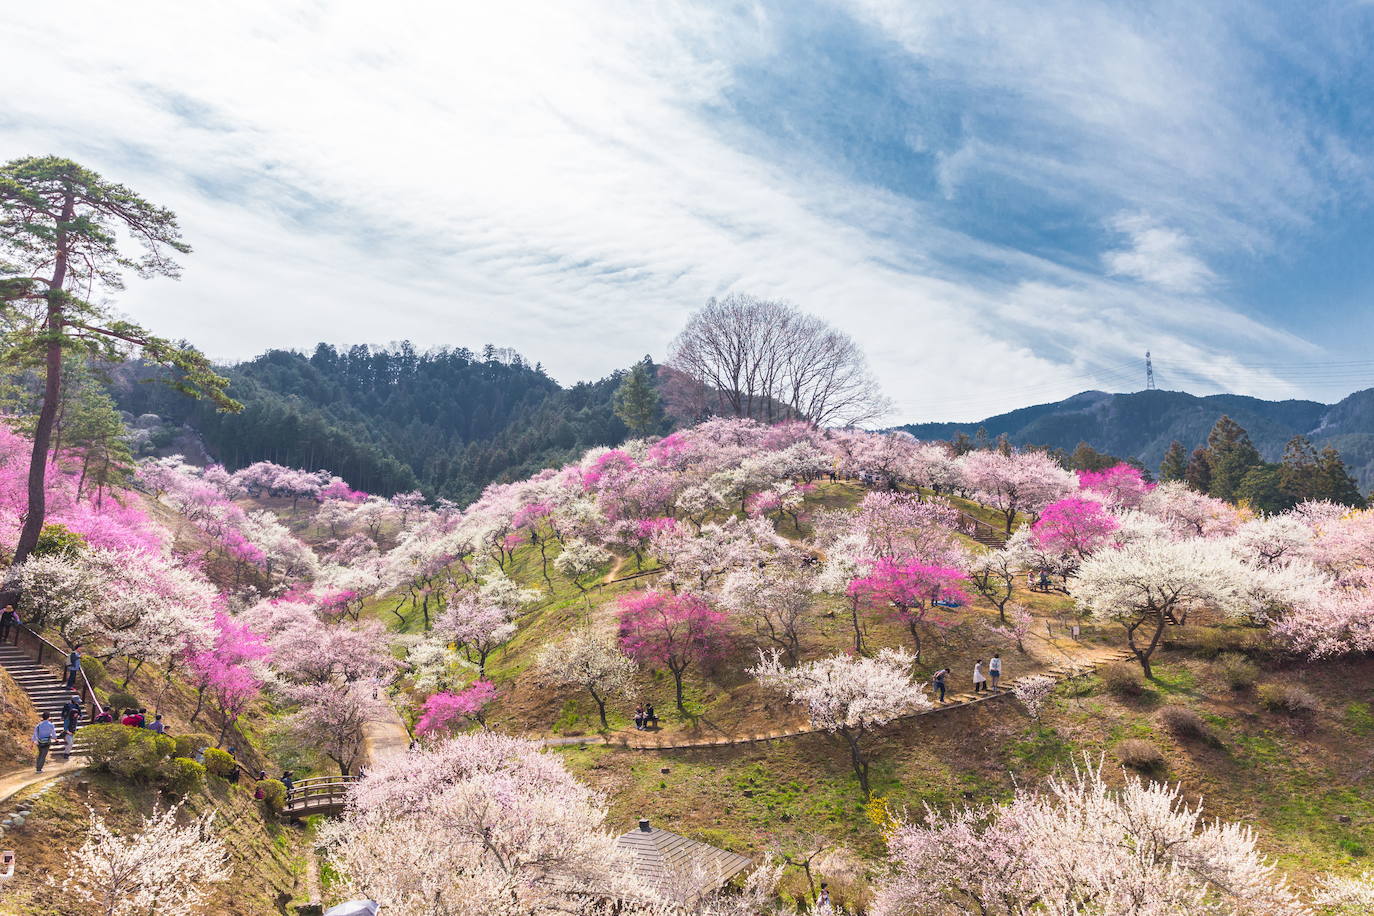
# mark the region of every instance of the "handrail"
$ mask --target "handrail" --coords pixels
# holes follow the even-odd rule
[[[43,665],[45,647],[52,650],[59,659],[64,659],[68,654],[27,625],[17,621],[14,624],[15,634],[14,645],[19,648],[20,633],[26,634],[36,643],[36,664]],[[89,703],[91,721],[104,712],[104,707],[100,704],[84,670],[80,669],[79,673],[84,701]],[[66,671],[64,662],[62,671]]]

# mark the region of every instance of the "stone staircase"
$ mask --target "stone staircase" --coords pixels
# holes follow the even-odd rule
[[[50,713],[56,730],[53,752],[58,753],[65,736],[61,720],[61,709],[73,692],[64,686],[64,681],[46,667],[37,663],[29,656],[14,645],[2,644],[0,648],[0,664],[26,694],[40,714],[44,712]],[[89,708],[84,709],[89,715]]]

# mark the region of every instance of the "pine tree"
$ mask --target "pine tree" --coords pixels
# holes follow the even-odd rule
[[[650,371],[652,363],[647,355],[644,360],[636,364],[626,375],[615,393],[613,400],[614,412],[626,425],[634,435],[643,435],[653,431],[661,415],[659,396]]]
[[[1206,449],[1198,448],[1193,451],[1185,469],[1184,479],[1189,486],[1200,493],[1208,493],[1211,487],[1211,470]]]
[[[178,275],[177,255],[191,252],[181,239],[175,214],[71,161],[56,157],[28,157],[0,165],[0,316],[4,317],[1,357],[10,364],[41,368],[45,388],[34,428],[25,520],[13,554],[15,569],[36,545],[46,516],[46,466],[61,397],[64,358],[75,351],[118,362],[133,348],[149,360],[177,370],[172,383],[186,393],[210,398],[225,410],[238,410],[241,406],[224,392],[228,381],[215,373],[207,359],[193,348],[150,335],[141,328],[114,316],[107,307],[83,297],[121,290],[125,270],[145,277]],[[125,239],[142,248],[142,257],[131,256]]]
[[[1187,465],[1187,454],[1181,442],[1174,440],[1165,454],[1159,469],[1159,479],[1163,482],[1185,480]]]
[[[1261,463],[1261,459],[1246,430],[1228,416],[1222,415],[1209,433],[1207,444],[1207,460],[1210,470],[1211,484],[1208,492],[1215,497],[1227,500],[1233,500],[1240,482],[1250,470]]]
[[[1314,498],[1318,483],[1317,454],[1310,441],[1304,435],[1294,435],[1287,444],[1281,461],[1280,485],[1295,503]]]
[[[1315,471],[1316,485],[1313,497],[1327,500],[1358,508],[1364,508],[1367,502],[1360,493],[1355,482],[1348,472],[1341,456],[1336,449],[1328,445],[1324,447],[1317,457]]]

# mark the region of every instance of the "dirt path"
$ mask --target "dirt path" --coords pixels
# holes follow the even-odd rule
[[[606,736],[602,735],[543,739],[541,743],[546,747],[586,744],[604,744],[634,750],[687,749],[756,743],[813,734],[821,730],[807,724],[773,731],[725,736],[712,739],[686,738],[675,740],[660,738],[652,740],[638,736],[643,733],[622,732]],[[1127,649],[1098,648],[1070,657],[1065,661],[1025,676],[1048,675],[1060,681],[1090,673],[1102,665],[1131,658],[1131,653]],[[1013,692],[1010,685],[995,693],[950,693],[946,702],[895,720],[897,721],[944,712],[1011,696]]]

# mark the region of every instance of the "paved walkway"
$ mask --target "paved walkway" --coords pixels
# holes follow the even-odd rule
[[[594,745],[608,745],[633,750],[670,750],[714,747],[757,743],[814,734],[823,731],[807,723],[774,731],[718,737],[711,739],[696,737],[642,739],[638,733],[624,733],[608,736],[603,735],[542,739],[543,746]],[[1090,673],[1104,664],[1134,658],[1128,649],[1097,648],[1043,670],[1025,676],[1048,675],[1060,681]],[[935,714],[1011,696],[1015,678],[996,693],[964,693],[950,694],[945,703],[893,720],[898,722],[922,716]]]
[[[364,725],[364,752],[368,767],[381,760],[398,753],[405,753],[409,746],[410,737],[399,714],[388,700],[385,704],[386,714],[380,719],[367,721]]]
[[[0,774],[0,802],[7,800],[23,789],[36,784],[84,769],[88,765],[84,758],[75,757],[64,762],[59,755],[57,759],[49,758],[42,774],[34,772],[32,765]]]

